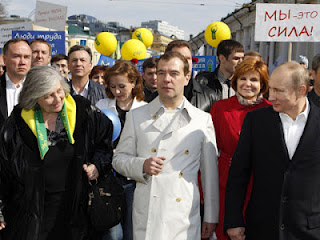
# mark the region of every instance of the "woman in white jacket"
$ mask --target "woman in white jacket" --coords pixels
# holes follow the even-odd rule
[[[144,101],[143,80],[135,65],[125,61],[117,61],[114,66],[106,70],[104,77],[106,88],[107,99],[102,99],[96,103],[96,107],[112,111],[118,115],[121,123],[121,129],[123,128],[125,121],[127,112],[132,109],[134,109],[146,104]],[[135,181],[116,173],[116,175],[124,187],[126,196],[126,204],[127,206],[124,218],[120,224],[108,230],[107,234],[105,235],[104,240],[133,240],[132,227],[132,209],[133,195],[135,187]],[[117,145],[119,138],[114,143],[114,148]]]

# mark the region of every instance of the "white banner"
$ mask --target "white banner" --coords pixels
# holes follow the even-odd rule
[[[257,3],[256,6],[255,41],[287,42],[313,42],[320,41],[320,4],[273,4]]]
[[[10,24],[4,24],[0,25],[0,48],[3,48],[4,44],[9,40],[12,39],[12,30],[32,30],[33,28],[32,23],[30,20],[29,22],[25,22]]]
[[[46,27],[50,29],[61,31],[65,31],[65,26],[67,14],[67,6],[64,6],[45,2],[39,1],[36,2],[36,6],[35,19],[34,24],[39,26]]]

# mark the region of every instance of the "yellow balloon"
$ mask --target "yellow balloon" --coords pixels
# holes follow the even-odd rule
[[[139,41],[143,42],[146,47],[147,48],[152,45],[153,41],[153,35],[151,31],[145,28],[140,28],[138,29],[137,29],[133,32],[132,37],[134,39],[141,40]]]
[[[100,53],[106,56],[110,56],[116,49],[117,45],[117,41],[115,36],[111,33],[107,32],[102,32],[98,34],[95,39],[95,49]]]
[[[140,60],[146,58],[146,55],[147,51],[145,45],[140,41],[136,39],[130,39],[124,43],[121,49],[121,55],[124,60],[129,60],[136,59]]]
[[[222,22],[213,22],[206,28],[205,33],[205,39],[210,46],[217,48],[218,44],[223,40],[230,39],[231,35],[231,33],[230,29],[227,24],[226,24]]]

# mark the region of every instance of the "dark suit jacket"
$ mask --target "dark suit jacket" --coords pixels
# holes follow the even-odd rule
[[[87,98],[91,103],[93,106],[101,99],[107,98],[104,86],[100,85],[100,84],[95,82],[91,80],[89,80],[88,90],[88,94]],[[72,80],[67,83],[70,85],[70,94],[72,95],[76,95],[72,87]]]
[[[283,134],[282,125],[279,114],[270,107],[260,109],[247,114],[243,124],[239,141],[233,157],[226,189],[225,212],[225,229],[242,226],[246,226],[246,239],[253,240],[296,240],[309,239],[316,240],[320,239],[320,109],[310,101],[310,111],[304,131],[296,150],[290,161]],[[243,219],[242,208],[247,187],[251,173],[253,177],[253,185],[251,197],[245,215],[245,220]]]
[[[5,74],[2,74],[0,78],[0,128],[1,128],[4,122],[8,117],[7,105],[6,92],[6,81]]]

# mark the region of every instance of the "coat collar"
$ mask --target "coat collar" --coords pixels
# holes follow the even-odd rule
[[[149,103],[149,113],[150,118],[154,120],[153,124],[152,125],[161,132],[165,134],[172,132],[187,125],[196,114],[193,110],[194,107],[191,104],[184,96],[184,105],[182,109],[180,110],[182,114],[179,114],[168,124],[164,115],[165,110],[161,104],[159,96]]]
[[[109,109],[115,113],[117,114],[116,105],[116,99],[109,99],[111,98],[107,99],[108,101],[107,109]],[[132,105],[130,109],[130,110],[133,109],[137,108],[146,104],[147,104],[146,102],[142,101],[138,101],[135,96],[135,99],[134,97]]]
[[[198,82],[193,78],[188,81],[192,81],[193,87],[193,91],[200,93],[203,93],[203,91],[199,82]]]

